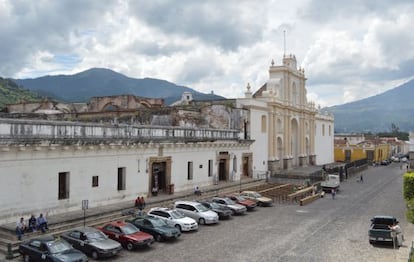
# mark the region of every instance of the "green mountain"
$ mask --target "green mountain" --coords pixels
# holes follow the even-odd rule
[[[176,85],[167,81],[149,78],[139,79],[131,78],[108,69],[98,68],[94,68],[72,75],[67,75],[47,76],[31,79],[19,79],[15,80],[18,84],[23,86],[28,89],[32,90],[49,97],[66,102],[87,102],[91,97],[127,94],[144,97],[155,98],[164,98],[166,105],[170,104],[181,99],[182,92],[191,92],[195,100],[210,100],[224,98],[213,94],[206,94],[198,92],[188,87]]]
[[[0,110],[4,108],[7,104],[11,104],[25,101],[30,102],[39,101],[43,98],[38,94],[24,89],[18,86],[13,80],[9,79],[5,79],[0,77]]]
[[[392,124],[398,127],[400,131],[406,131],[404,132],[414,131],[414,105],[413,101],[414,95],[414,79],[400,86],[394,88],[378,95],[350,103],[326,108],[335,115],[335,132],[341,133],[346,132],[370,132],[374,133],[390,131]]]

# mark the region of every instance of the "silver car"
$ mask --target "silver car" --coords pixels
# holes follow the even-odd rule
[[[174,205],[177,210],[181,212],[186,216],[190,217],[196,220],[200,224],[214,224],[218,223],[219,219],[219,217],[217,213],[209,209],[198,202],[188,201],[176,201]]]
[[[233,215],[237,214],[239,215],[244,214],[247,210],[247,208],[245,206],[238,204],[229,198],[227,197],[214,197],[213,196],[212,201],[217,203],[228,207],[233,211]]]
[[[61,237],[71,244],[74,248],[79,250],[90,256],[95,260],[99,258],[107,257],[111,257],[116,255],[121,252],[122,248],[121,244],[113,240],[108,238],[105,234],[98,230],[94,228],[90,227],[81,227],[62,233]]]

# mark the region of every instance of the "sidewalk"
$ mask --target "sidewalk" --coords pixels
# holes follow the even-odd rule
[[[223,190],[227,188],[234,188],[239,187],[244,188],[250,184],[261,181],[261,180],[247,178],[242,180],[242,182],[221,182],[216,185],[211,185],[199,188],[204,194],[200,196],[195,196],[193,190],[180,191],[173,194],[167,194],[163,193],[146,198],[146,209],[159,205],[165,205],[168,201],[172,201],[176,199],[193,197],[194,199],[199,198],[203,198],[203,195],[207,196],[212,194],[217,195]],[[130,210],[135,209],[134,200],[127,201],[124,201],[113,204],[103,206],[88,208],[85,213],[83,209],[67,212],[60,214],[46,216],[50,228],[58,224],[81,220],[85,218],[96,217],[103,215],[117,212],[121,213]],[[15,227],[15,223],[8,223],[0,226],[1,229],[14,232]]]

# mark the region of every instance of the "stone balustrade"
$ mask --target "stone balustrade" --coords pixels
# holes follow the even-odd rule
[[[120,141],[127,140],[134,142],[169,141],[191,142],[204,141],[231,140],[239,140],[240,131],[227,129],[188,128],[180,127],[155,126],[116,124],[111,125],[98,123],[88,123],[61,121],[40,120],[18,119],[12,119],[0,118],[0,144],[8,144],[23,143],[28,144],[51,140],[56,144],[63,143],[84,142],[93,143],[105,143],[105,141],[111,141],[116,140]]]

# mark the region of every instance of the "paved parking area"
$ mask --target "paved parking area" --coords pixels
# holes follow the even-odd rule
[[[405,206],[402,196],[402,171],[397,164],[388,166],[371,167],[364,172],[364,183],[358,183],[354,177],[341,184],[341,189],[334,200],[328,195],[306,206],[276,204],[272,207],[260,208],[243,216],[236,216],[217,225],[207,226],[201,226],[198,232],[192,233],[184,233],[179,240],[165,243],[157,243],[151,248],[129,252],[124,250],[118,257],[104,261],[219,261],[227,262],[236,261],[388,261],[407,261],[410,246],[414,236],[414,226],[405,220]],[[368,241],[368,230],[371,217],[380,214],[394,215],[398,218],[405,235],[406,241],[405,245],[397,250],[387,246],[371,246]]]

